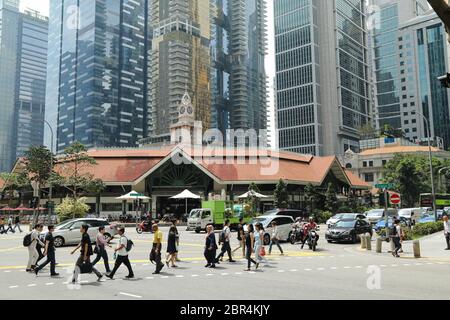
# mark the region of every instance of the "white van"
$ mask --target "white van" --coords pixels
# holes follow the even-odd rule
[[[423,212],[423,209],[421,208],[403,208],[405,209],[400,209],[398,212],[398,216],[401,217],[402,217],[410,221],[411,221],[411,225],[415,225],[417,223],[421,216]]]

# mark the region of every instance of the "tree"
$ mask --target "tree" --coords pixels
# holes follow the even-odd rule
[[[24,174],[28,177],[30,181],[35,182],[38,190],[38,199],[37,203],[40,204],[40,199],[41,189],[50,179],[53,173],[53,166],[55,162],[55,158],[50,150],[43,146],[32,146],[25,152],[24,163]],[[39,211],[36,212],[38,213],[34,215],[34,223],[35,225],[39,216]]]
[[[350,208],[352,212],[356,212],[357,211],[358,203],[358,199],[353,190],[350,190],[347,196],[347,207]]]
[[[322,197],[315,187],[310,183],[309,184],[305,186],[304,192],[305,194],[305,198],[308,204],[308,207],[311,214],[316,208],[317,207],[319,202],[321,201]]]
[[[5,173],[0,173],[0,177],[4,182],[4,188],[7,192],[9,197],[8,207],[12,207],[12,201],[14,197],[14,191],[19,191],[19,192],[25,187],[30,185],[29,181],[24,173],[16,174],[18,173],[11,173],[3,172]]]
[[[335,189],[333,184],[330,182],[328,185],[328,187],[325,196],[325,210],[332,212],[336,212],[335,211],[338,205],[338,201]]]
[[[254,196],[250,196],[252,197],[249,197],[249,205],[251,206],[252,210],[252,212],[257,212],[259,207],[259,202],[260,204],[259,198]],[[259,187],[253,182],[249,185],[248,190],[249,191],[253,191],[259,193],[260,193]]]
[[[99,217],[100,213],[101,193],[106,189],[106,185],[104,183],[101,179],[93,179],[86,187],[86,191],[88,192],[96,195],[96,213]]]
[[[97,162],[87,153],[87,149],[82,143],[76,142],[64,150],[64,154],[60,161],[62,163],[63,177],[59,183],[71,191],[74,199],[77,199],[79,190],[86,190],[90,188],[93,181],[95,180],[93,175],[89,171]]]
[[[85,203],[87,198],[72,198],[66,197],[62,202],[62,203],[57,206],[55,210],[58,215],[61,222],[70,219],[76,218],[80,218],[84,217],[89,210],[89,206]]]
[[[373,127],[371,123],[367,123],[363,125],[358,129],[358,132],[362,139],[369,139],[377,137],[377,130]]]
[[[276,208],[279,208],[286,209],[288,205],[288,197],[287,186],[284,181],[280,179],[275,188],[274,193],[275,202],[274,204]]]
[[[396,154],[393,159],[386,164],[384,174],[383,182],[388,183],[392,183],[394,186],[393,190],[401,194],[403,202],[406,205],[412,207],[418,202],[420,194],[431,192],[431,181],[429,169],[429,162],[428,157],[417,155],[412,155]],[[437,170],[443,165],[442,160],[434,158],[433,163],[435,174],[437,174]]]

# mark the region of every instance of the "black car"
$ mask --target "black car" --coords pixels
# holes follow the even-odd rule
[[[355,220],[346,219],[338,221],[335,225],[332,226],[326,231],[325,238],[329,243],[334,241],[338,242],[345,241],[349,241],[353,243],[357,242],[359,237],[358,236],[362,234],[369,233],[372,237],[373,231],[371,225],[367,221],[363,220]]]

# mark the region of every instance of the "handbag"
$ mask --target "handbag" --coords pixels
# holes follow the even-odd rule
[[[260,249],[260,251],[259,255],[263,257],[266,255],[265,247],[263,245]]]
[[[86,261],[82,263],[80,267],[80,272],[81,274],[92,273],[92,271],[93,267],[91,262],[90,261]]]
[[[96,254],[100,253],[99,252],[99,249],[97,245],[95,245],[93,253]]]

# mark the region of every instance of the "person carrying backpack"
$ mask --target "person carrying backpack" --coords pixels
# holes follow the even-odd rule
[[[224,227],[220,235],[219,242],[219,244],[222,244],[221,253],[217,256],[216,261],[216,263],[219,263],[219,259],[221,261],[223,260],[223,256],[227,253],[229,258],[228,262],[236,262],[236,261],[232,259],[232,256],[230,242],[231,231],[229,226],[230,222],[228,218],[226,221],[225,219]]]
[[[118,230],[120,238],[117,248],[115,250],[115,256],[117,255],[114,267],[110,274],[106,275],[109,279],[113,280],[115,274],[118,269],[123,263],[127,267],[128,271],[127,279],[131,279],[135,277],[129,259],[128,254],[131,249],[133,245],[133,241],[129,240],[124,236],[125,230],[122,226]]]
[[[391,238],[394,243],[395,249],[393,253],[392,251],[392,255],[395,257],[400,257],[398,253],[401,249],[401,234],[402,232],[400,224],[400,220],[396,219],[394,222],[394,225],[391,230]]]
[[[29,272],[33,271],[37,263],[38,258],[39,254],[36,247],[38,243],[43,247],[46,245],[39,239],[39,235],[42,231],[43,229],[43,225],[41,224],[37,224],[31,233],[26,235],[24,239],[24,246],[29,248],[28,249],[29,257],[27,265],[26,271]]]

